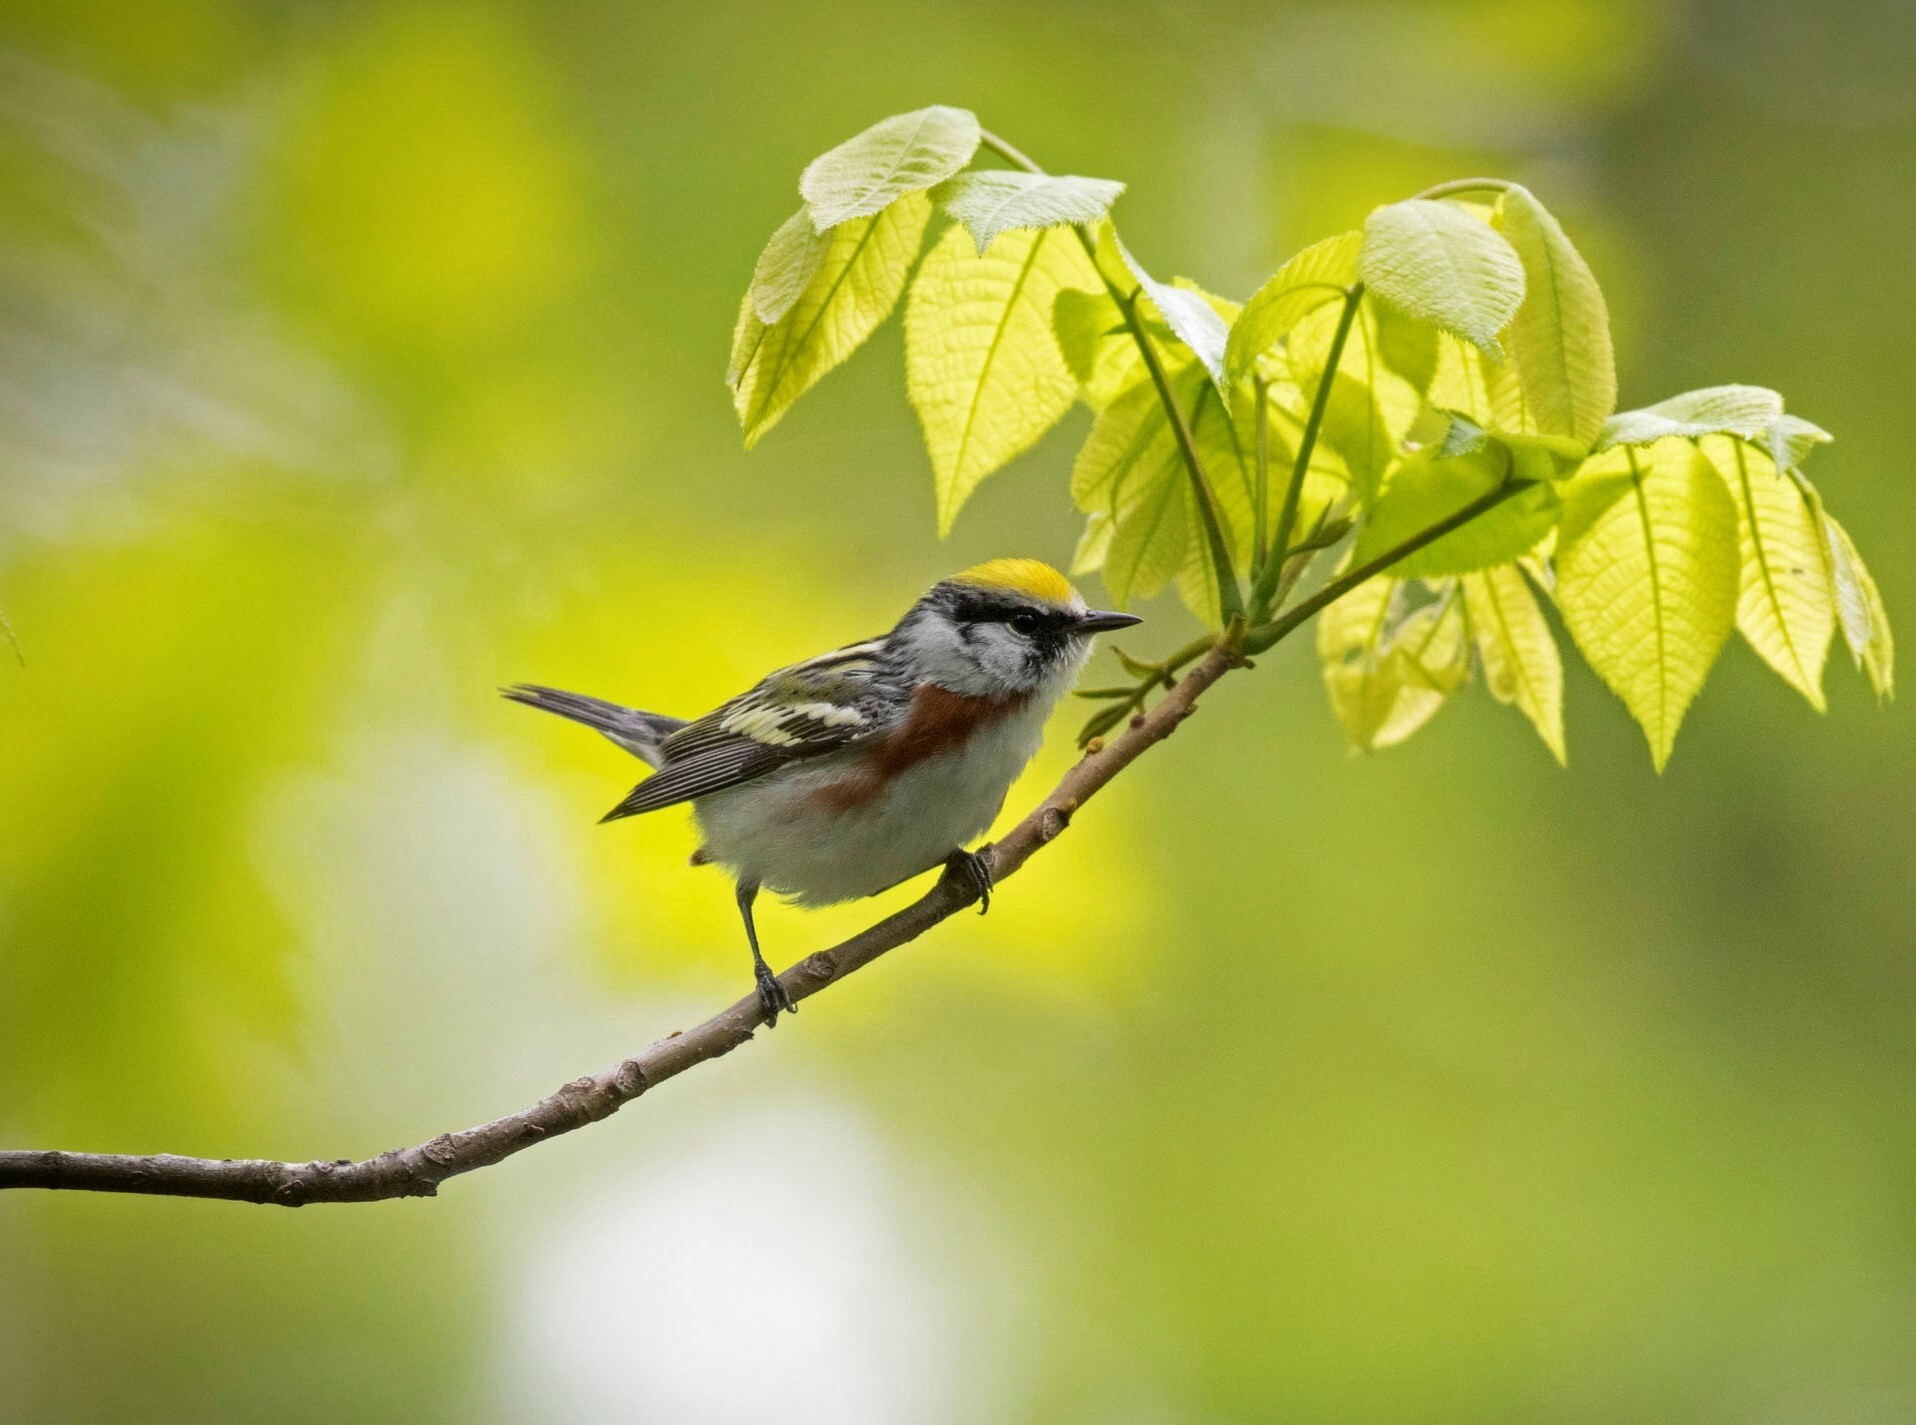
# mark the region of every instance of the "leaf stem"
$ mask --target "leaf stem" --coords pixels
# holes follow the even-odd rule
[[[1186,666],[1217,647],[1225,636],[1217,634],[1204,634],[1160,662],[1144,664],[1118,653],[1129,669],[1139,676],[1139,682],[1131,688],[1098,690],[1093,696],[1103,699],[1122,698],[1117,705],[1100,710],[1088,720],[1078,737],[1078,744],[1081,748],[1126,720],[1143,712],[1148,695],[1160,685],[1168,689],[1175,685],[1178,673]]]
[[[1269,537],[1267,528],[1269,455],[1268,435],[1269,415],[1267,400],[1268,382],[1260,375],[1253,374],[1255,405],[1255,478],[1253,524],[1254,543],[1250,576],[1253,586],[1257,584],[1269,555]]]
[[[1195,444],[1191,429],[1178,405],[1158,355],[1136,311],[1136,293],[1125,294],[1097,264],[1095,243],[1084,225],[1073,225],[1074,232],[1121,313],[1146,365],[1170,423],[1192,483],[1212,562],[1218,576],[1220,613],[1223,623],[1245,611],[1243,594],[1223,531],[1217,498]],[[1046,171],[1021,151],[991,131],[980,128],[980,144],[1024,171],[1040,175]]]
[[[1137,311],[1135,298],[1123,298],[1107,278],[1107,286],[1120,307],[1171,424],[1192,483],[1213,566],[1217,572],[1221,620],[1225,622],[1244,612],[1243,595],[1222,529],[1216,496],[1197,450],[1190,425],[1179,408],[1167,374]]]
[[[1330,582],[1275,620],[1250,629],[1242,642],[1246,654],[1257,654],[1269,649],[1321,610],[1401,560],[1468,523],[1511,498],[1539,484],[1538,480],[1508,479],[1502,484],[1432,525]]]
[[[1514,186],[1510,180],[1486,177],[1474,177],[1448,181],[1435,185],[1414,196],[1419,200],[1436,200],[1474,192],[1485,192],[1504,193]]]
[[[1016,167],[1033,174],[1044,174],[1044,170],[1021,151],[991,131],[980,128],[980,144]]]
[[[1365,287],[1360,281],[1346,289],[1345,301],[1299,444],[1272,544],[1272,555],[1263,565],[1253,587],[1250,610],[1253,621],[1261,622],[1270,613],[1289,553],[1289,544],[1295,528],[1303,484],[1319,437],[1333,384]],[[1260,419],[1266,419],[1260,396]]]

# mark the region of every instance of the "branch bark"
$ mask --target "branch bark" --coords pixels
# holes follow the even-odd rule
[[[747,1043],[764,1019],[758,996],[753,992],[689,1031],[675,1033],[601,1073],[571,1081],[543,1100],[506,1117],[362,1160],[287,1161],[41,1151],[0,1151],[0,1189],[42,1188],[234,1200],[288,1206],[430,1196],[449,1178],[492,1165],[550,1139],[602,1120],[664,1082]],[[1136,758],[1175,731],[1210,687],[1241,659],[1232,649],[1220,645],[1190,670],[1155,707],[1133,718],[1123,734],[1078,761],[1042,803],[988,851],[996,880],[1002,882],[1064,831],[1079,808]],[[779,976],[794,1000],[806,999],[935,926],[977,899],[967,882],[947,874],[921,898],[838,945],[812,954]]]

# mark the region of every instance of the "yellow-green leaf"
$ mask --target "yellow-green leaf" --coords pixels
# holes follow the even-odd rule
[[[804,206],[776,230],[757,262],[750,291],[752,309],[762,324],[775,324],[796,304],[818,271],[831,244],[831,237],[819,233],[813,225],[809,206]]]
[[[1493,222],[1520,257],[1525,275],[1525,297],[1509,327],[1509,345],[1529,424],[1518,429],[1571,437],[1587,449],[1595,443],[1615,406],[1617,387],[1607,306],[1592,272],[1554,217],[1525,189],[1514,185],[1503,193]]]
[[[1739,631],[1760,657],[1820,711],[1825,707],[1821,676],[1836,622],[1835,593],[1818,517],[1804,489],[1778,470],[1771,457],[1737,438],[1720,436],[1706,438],[1702,447],[1725,480],[1737,508],[1741,579],[1736,621]]]
[[[1491,442],[1447,459],[1428,446],[1398,464],[1360,531],[1353,558],[1358,565],[1375,558],[1495,490],[1505,480],[1510,457]],[[1541,484],[1514,496],[1399,562],[1391,571],[1397,578],[1434,577],[1466,573],[1513,561],[1535,547],[1556,523],[1561,504],[1554,486]]]
[[[1052,328],[1053,305],[1062,291],[1102,286],[1085,252],[1071,234],[1053,228],[1009,231],[983,255],[976,252],[964,229],[953,226],[932,248],[913,283],[905,314],[907,392],[922,424],[935,475],[939,531],[948,532],[959,509],[980,482],[1035,443],[1071,406],[1080,385],[1061,352]]]
[[[972,234],[978,253],[983,254],[999,234],[1009,230],[1095,223],[1101,220],[1126,186],[1121,182],[1070,175],[1031,174],[1013,169],[960,174],[940,185],[933,198]]]
[[[1510,362],[1496,362],[1466,342],[1446,334],[1440,339],[1434,375],[1428,390],[1429,405],[1440,411],[1464,414],[1483,429],[1519,433],[1533,429],[1524,392],[1515,367]]]
[[[1561,658],[1551,627],[1519,566],[1508,564],[1464,576],[1461,582],[1469,626],[1484,669],[1486,683],[1498,701],[1516,706],[1528,719],[1560,765],[1567,761],[1563,722],[1563,674]]]
[[[1106,588],[1121,603],[1157,592],[1181,569],[1191,540],[1188,480],[1178,445],[1153,385],[1148,381],[1125,392],[1100,413],[1073,466],[1072,498],[1081,511],[1109,523],[1109,536],[1089,531],[1079,550],[1080,564],[1099,557]]]
[[[1142,359],[1115,301],[1108,292],[1067,289],[1059,291],[1053,306],[1052,327],[1061,352],[1079,385],[1079,396],[1094,411],[1101,411],[1120,393],[1148,377]]]
[[[910,194],[874,216],[850,221],[832,229],[826,251],[809,283],[787,312],[770,324],[760,319],[748,292],[736,326],[728,376],[748,448],[755,444],[813,384],[846,359],[888,315],[898,300],[921,242],[931,207],[923,194]]]
[[[1126,489],[1120,497],[1116,525],[1102,565],[1103,582],[1122,607],[1135,598],[1152,596],[1183,571],[1189,561],[1194,541],[1193,493],[1180,465],[1169,472],[1168,477],[1141,481]]]
[[[1432,327],[1363,302],[1348,334],[1325,411],[1320,439],[1341,459],[1358,500],[1366,505],[1374,498],[1386,471],[1402,452],[1403,443],[1424,405],[1423,391],[1403,370],[1418,363],[1417,346],[1423,346],[1433,368],[1435,332]],[[1335,305],[1314,309],[1296,321],[1287,343],[1285,365],[1307,408],[1319,385],[1343,308]]]
[[[1231,319],[1219,313],[1217,304],[1202,291],[1191,286],[1153,280],[1107,224],[1105,231],[1130,275],[1142,291],[1144,299],[1154,306],[1176,337],[1195,355],[1215,382],[1224,385],[1223,364]]]
[[[1509,241],[1462,206],[1437,201],[1414,199],[1375,209],[1366,220],[1359,262],[1360,276],[1377,296],[1409,315],[1420,318],[1469,341],[1494,359],[1503,359],[1499,336],[1521,306],[1525,290],[1524,265]]]
[[[1893,698],[1894,645],[1887,610],[1878,588],[1846,530],[1828,513],[1823,514],[1845,639],[1859,668],[1865,672],[1880,699]]]
[[[1254,399],[1246,392],[1242,401],[1229,408],[1214,386],[1207,382],[1197,382],[1194,394],[1184,404],[1195,444],[1217,500],[1219,518],[1235,568],[1243,568],[1249,565],[1254,537],[1256,472]],[[1288,465],[1275,470],[1271,483],[1280,494],[1288,474]],[[1281,441],[1269,441],[1273,461],[1282,456]]]
[[[1657,769],[1664,767],[1686,709],[1700,690],[1736,618],[1739,583],[1736,509],[1723,482],[1701,452],[1687,440],[1666,440],[1645,450],[1623,449],[1593,458],[1564,491],[1564,509],[1556,553],[1556,599],[1566,625],[1586,659],[1643,726]]]
[[[1402,742],[1430,720],[1467,676],[1469,650],[1462,607],[1452,593],[1406,615],[1405,586],[1398,580],[1377,577],[1330,605],[1319,617],[1317,639],[1327,691],[1335,714],[1355,750],[1373,750]]]
[[[952,176],[969,163],[980,141],[980,127],[971,111],[943,106],[933,106],[887,118],[813,160],[802,173],[798,188],[810,206],[817,230],[824,232],[846,222],[879,213],[903,195],[927,189]]]
[[[1764,441],[1777,463],[1785,470],[1798,470],[1806,456],[1818,445],[1828,443],[1834,438],[1827,431],[1797,416],[1785,414],[1771,424]]]
[[[1783,398],[1772,390],[1753,386],[1729,385],[1686,392],[1649,407],[1616,414],[1605,423],[1596,448],[1602,450],[1623,445],[1646,445],[1676,437],[1695,439],[1714,434],[1734,435],[1750,441],[1762,441],[1784,417]],[[1805,422],[1798,424],[1806,430],[1816,430]]]
[[[1258,358],[1270,351],[1301,319],[1322,305],[1341,302],[1357,276],[1357,261],[1363,234],[1353,231],[1317,243],[1293,256],[1253,295],[1229,330],[1225,355],[1226,377],[1233,385],[1249,375]]]

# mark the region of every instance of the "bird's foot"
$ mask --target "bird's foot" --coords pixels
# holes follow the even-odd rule
[[[796,1014],[797,1006],[788,989],[784,986],[767,966],[761,963],[756,969],[756,981],[757,991],[767,1028],[775,1028],[781,1011]]]
[[[979,902],[979,914],[983,916],[988,910],[995,881],[990,859],[983,854],[960,849],[952,852],[945,862],[946,874],[959,881],[976,894]]]

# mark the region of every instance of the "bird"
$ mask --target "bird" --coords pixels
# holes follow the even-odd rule
[[[938,866],[968,882],[985,910],[993,888],[990,860],[966,848],[996,817],[1012,782],[1037,751],[1047,717],[1089,661],[1093,635],[1141,623],[1135,614],[1091,609],[1062,573],[1037,559],[1000,557],[936,582],[889,631],[772,672],[747,691],[692,721],[542,685],[523,683],[500,689],[505,698],[593,728],[655,770],[600,820],[610,822],[689,802],[703,840],[691,863],[717,865],[730,873],[751,954],[758,999],[768,1027],[797,1006],[764,959],[752,909],[763,889],[808,907],[872,896]]]

